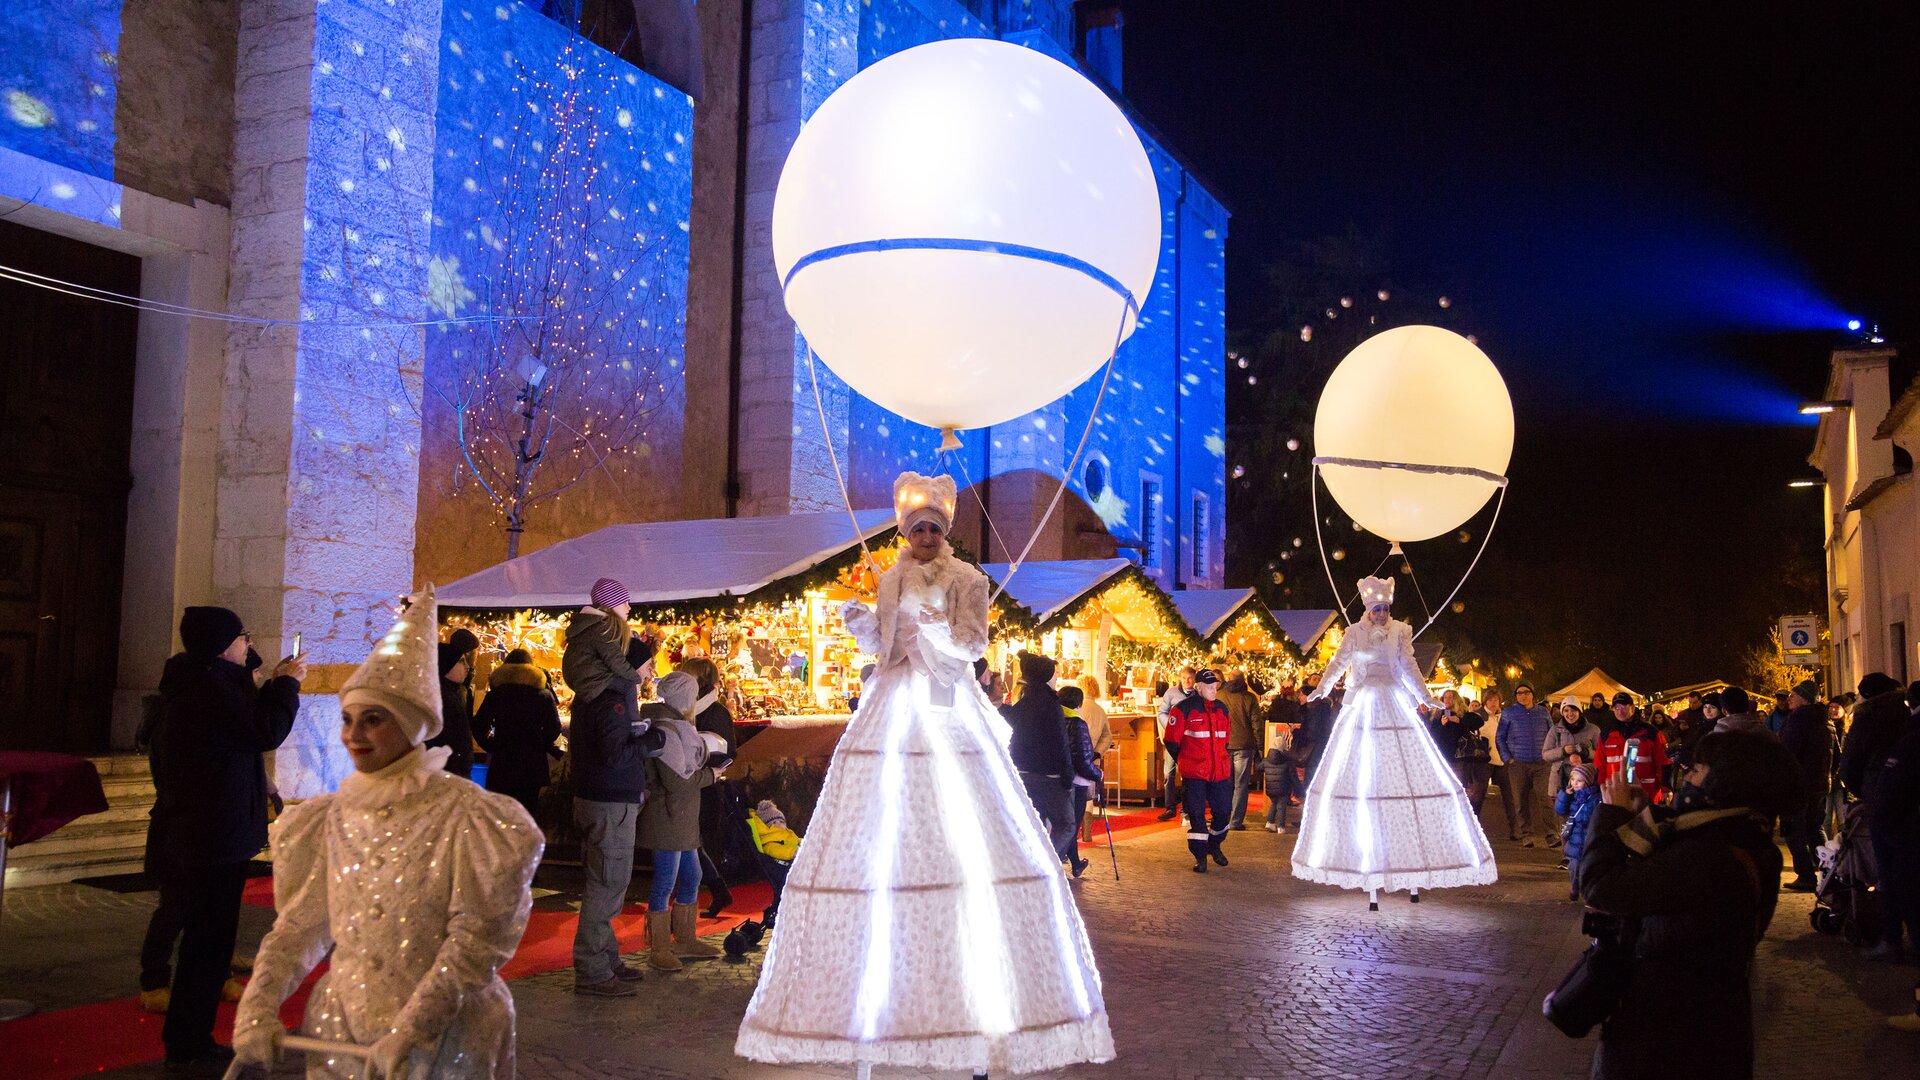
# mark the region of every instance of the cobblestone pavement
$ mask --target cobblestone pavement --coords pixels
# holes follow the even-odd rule
[[[1168,830],[1121,842],[1119,883],[1100,859],[1076,887],[1099,961],[1119,1055],[1114,1063],[1065,1070],[1062,1077],[1114,1080],[1237,1080],[1241,1078],[1556,1078],[1585,1076],[1593,1042],[1565,1039],[1539,1016],[1538,1004],[1584,946],[1554,853],[1496,841],[1502,879],[1492,886],[1427,894],[1418,906],[1396,893],[1370,914],[1362,895],[1298,882],[1286,870],[1292,839],[1256,828],[1230,837],[1231,867],[1202,876],[1190,873],[1181,832]],[[635,999],[604,1000],[575,997],[566,970],[515,981],[521,1076],[663,1080],[846,1077],[850,1069],[772,1068],[732,1057],[733,1034],[758,974],[758,955],[742,963],[705,962],[672,976],[649,975]],[[1808,925],[1809,897],[1787,893],[1757,960],[1755,995],[1760,1078],[1920,1077],[1920,1041],[1885,1028],[1880,1018],[1908,1003],[1916,969],[1865,964],[1839,939],[1817,936]],[[107,968],[120,994],[134,977],[131,960],[106,954],[105,939],[131,953],[139,937],[121,924],[152,895],[122,897],[62,887],[9,897],[6,940],[0,940],[0,979],[62,977],[73,970]],[[83,917],[106,931],[91,935],[78,967],[18,962],[14,926],[29,923],[27,953],[46,949],[43,926],[67,904],[88,904]],[[154,1065],[108,1074],[120,1077],[159,1076]],[[51,987],[33,986],[39,1001],[56,1003]],[[918,1075],[880,1068],[878,1077]]]

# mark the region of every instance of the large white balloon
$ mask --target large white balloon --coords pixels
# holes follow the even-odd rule
[[[772,241],[788,310],[819,357],[855,390],[907,418],[935,427],[976,428],[1008,420],[1064,395],[1096,371],[1135,324],[1120,295],[1096,275],[1108,276],[1144,304],[1158,261],[1162,229],[1157,184],[1146,154],[1131,124],[1107,96],[1071,68],[1035,50],[994,40],[958,39],[921,45],[877,62],[836,90],[804,125],[782,171],[773,209]],[[1061,256],[1077,265],[1009,254],[909,246],[819,258],[846,245],[927,239],[996,243]]]
[[[1384,331],[1359,345],[1335,368],[1319,401],[1314,428],[1316,457],[1373,463],[1362,465],[1321,462],[1321,472],[1332,495],[1353,520],[1370,532],[1396,542],[1424,540],[1456,528],[1481,508],[1500,484],[1485,476],[1432,473],[1385,467],[1400,464],[1463,468],[1503,477],[1513,452],[1514,426],[1512,403],[1501,374],[1483,352],[1465,338],[1436,326],[1405,326]]]

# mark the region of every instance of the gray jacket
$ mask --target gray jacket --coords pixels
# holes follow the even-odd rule
[[[614,615],[597,608],[585,608],[573,614],[567,626],[562,664],[562,676],[577,701],[592,701],[609,689],[630,690],[644,681],[644,676],[629,662],[628,643],[631,636],[625,624]]]
[[[1599,740],[1599,732],[1593,724],[1583,722],[1577,731],[1571,729],[1564,721],[1556,719],[1546,737],[1542,750],[1542,759],[1550,764],[1549,791],[1558,792],[1564,788],[1571,769],[1570,754],[1578,754],[1585,763],[1593,764]]]

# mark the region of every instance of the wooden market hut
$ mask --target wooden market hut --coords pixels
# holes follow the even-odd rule
[[[1210,660],[1245,668],[1263,681],[1273,683],[1284,676],[1297,674],[1303,657],[1251,588],[1177,590],[1170,596],[1176,608],[1202,642],[1202,649]]]

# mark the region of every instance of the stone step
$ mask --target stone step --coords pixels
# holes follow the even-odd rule
[[[110,776],[116,777],[151,776],[150,762],[145,754],[115,754],[89,758],[104,781]]]
[[[102,787],[111,805],[120,802],[143,799],[150,805],[154,799],[156,792],[151,776],[141,775],[102,774]]]
[[[50,858],[71,853],[116,851],[140,857],[144,851],[148,826],[147,820],[96,823],[90,817],[80,819],[32,843],[10,850],[10,859],[33,858]]]
[[[70,882],[80,878],[142,872],[144,861],[140,854],[117,851],[66,854],[42,859],[32,857],[30,850],[38,844],[10,851],[5,876],[5,889],[10,889]]]

